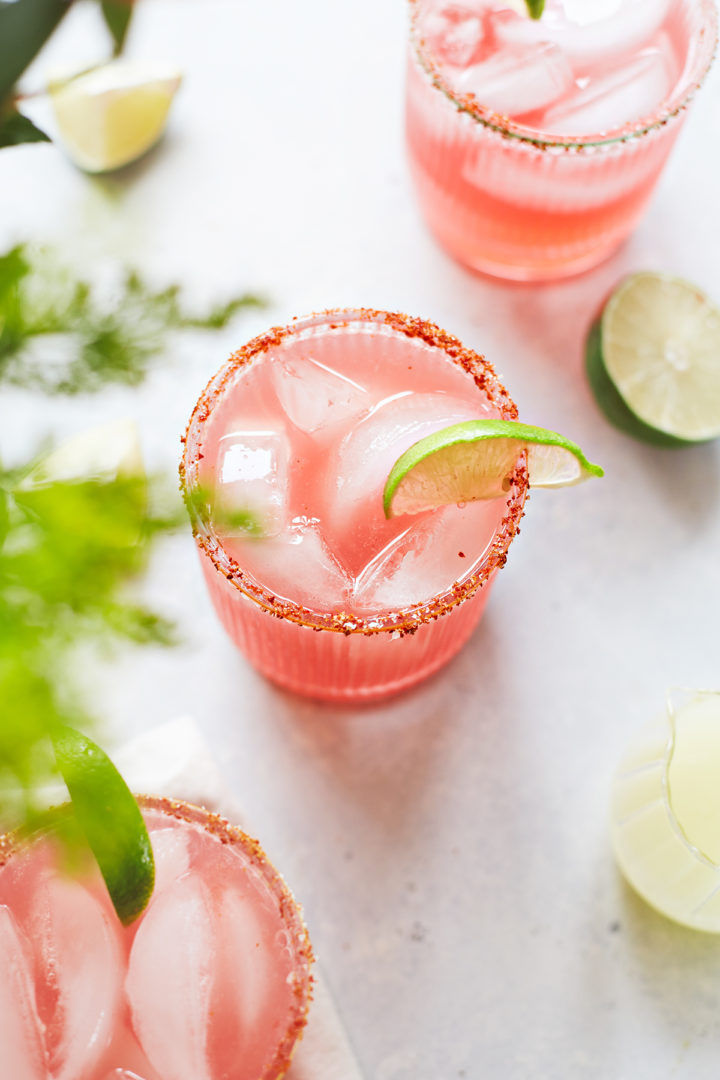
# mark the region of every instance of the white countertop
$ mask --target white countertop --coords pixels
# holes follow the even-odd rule
[[[564,431],[606,468],[606,478],[575,490],[534,493],[481,625],[466,649],[445,671],[413,692],[372,708],[339,708],[300,700],[265,683],[226,640],[206,597],[189,530],[158,549],[145,588],[148,599],[178,619],[184,642],[174,650],[123,651],[107,670],[91,674],[93,708],[120,732],[135,733],[184,712],[195,716],[237,797],[304,906],[317,951],[368,1080],[671,1080],[716,1080],[720,1050],[720,940],[681,929],[652,912],[619,879],[609,850],[606,817],[611,774],[629,733],[662,710],[668,685],[719,687],[718,606],[720,599],[719,445],[678,451],[645,448],[613,430],[595,408],[583,374],[583,334],[605,295],[625,272],[653,267],[686,276],[720,300],[720,67],[716,67],[696,102],[645,220],[622,251],[598,270],[559,286],[510,286],[475,277],[452,263],[427,236],[412,198],[402,142],[405,17],[403,0],[371,0],[351,5],[325,0],[141,0],[128,53],[172,59],[186,74],[165,141],[143,161],[111,178],[91,179],[77,172],[54,146],[37,145],[0,152],[0,250],[24,238],[57,245],[83,270],[108,257],[140,266],[158,285],[178,281],[197,306],[249,288],[267,294],[271,307],[240,318],[222,334],[178,337],[141,388],[64,401],[3,391],[0,455],[30,452],[40,438],[130,413],[137,418],[149,467],[175,472],[181,431],[200,390],[232,349],[266,326],[315,309],[348,304],[394,309],[432,319],[493,360],[526,420]],[[93,12],[80,6],[67,20],[44,63],[85,56],[102,37]]]

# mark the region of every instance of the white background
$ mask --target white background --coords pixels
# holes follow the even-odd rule
[[[65,401],[3,391],[0,453],[9,461],[32,450],[44,434],[60,436],[113,416],[137,417],[148,467],[175,474],[181,432],[200,390],[232,349],[271,323],[328,306],[369,305],[431,318],[492,359],[527,421],[566,432],[606,469],[606,479],[567,491],[535,493],[475,638],[444,672],[410,694],[371,708],[341,708],[302,701],[267,684],[227,642],[208,604],[188,530],[157,551],[145,591],[150,600],[179,621],[183,643],[173,650],[121,654],[107,670],[88,671],[92,707],[123,737],[184,712],[194,715],[266,848],[304,904],[311,935],[368,1080],[455,1080],[461,1078],[628,1080],[717,1077],[720,1048],[720,941],[673,926],[644,906],[619,879],[609,851],[606,818],[611,775],[630,734],[662,710],[667,685],[719,687],[720,526],[718,445],[673,452],[643,447],[611,429],[593,404],[583,373],[583,337],[603,298],[624,273],[657,268],[689,277],[720,301],[720,68],[703,87],[644,222],[624,249],[602,268],[568,283],[541,287],[498,284],[466,273],[434,246],[415,209],[404,159],[402,124],[406,13],[402,0],[264,0],[142,0],[131,32],[129,54],[174,60],[186,75],[164,142],[142,162],[110,178],[91,179],[77,172],[53,145],[0,152],[0,242],[51,242],[86,273],[111,259],[139,266],[158,286],[177,280],[197,307],[250,288],[268,295],[270,309],[241,318],[225,333],[177,336],[142,388]],[[94,11],[77,8],[32,75],[37,83],[48,65],[98,58],[104,39]]]

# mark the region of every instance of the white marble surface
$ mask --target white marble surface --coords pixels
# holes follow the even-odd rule
[[[667,685],[719,686],[717,607],[720,590],[719,446],[672,452],[640,447],[609,427],[591,401],[582,370],[581,343],[588,322],[617,278],[634,269],[658,268],[688,276],[720,300],[720,69],[716,68],[696,103],[646,218],[626,247],[604,266],[570,283],[540,287],[508,286],[473,277],[447,259],[425,233],[412,200],[402,147],[405,12],[402,0],[371,0],[351,5],[325,0],[142,0],[129,52],[175,59],[187,75],[165,142],[144,161],[109,180],[80,176],[51,145],[0,152],[0,241],[54,241],[82,268],[109,257],[134,262],[160,283],[178,279],[197,303],[246,288],[265,291],[272,305],[217,336],[195,334],[176,340],[141,389],[64,402],[3,392],[0,452],[8,461],[48,433],[63,435],[95,421],[131,413],[140,424],[148,464],[172,473],[179,453],[179,435],[198,392],[233,347],[270,323],[328,305],[363,304],[429,316],[492,359],[519,405],[522,418],[567,432],[606,468],[606,479],[573,491],[535,494],[477,635],[447,670],[410,694],[373,708],[338,708],[301,701],[263,682],[225,640],[207,602],[189,533],[168,542],[153,560],[146,595],[179,621],[184,641],[176,650],[121,654],[106,670],[89,673],[94,706],[124,737],[185,712],[195,716],[231,787],[302,902],[323,967],[368,1080],[556,1080],[715,1079],[720,1043],[720,941],[677,928],[647,909],[619,880],[608,847],[606,816],[610,776],[629,732],[662,708]],[[100,30],[82,6],[71,16],[44,64],[92,51]]]

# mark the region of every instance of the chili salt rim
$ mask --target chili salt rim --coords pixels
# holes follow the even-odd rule
[[[495,112],[478,102],[473,93],[459,94],[443,76],[440,68],[425,49],[425,42],[417,30],[418,10],[421,0],[408,0],[411,10],[410,36],[412,48],[420,66],[435,87],[462,113],[467,115],[484,127],[503,137],[544,150],[565,150],[579,153],[617,146],[661,129],[686,109],[705,79],[715,57],[718,43],[718,10],[713,0],[697,0],[704,17],[704,24],[699,34],[700,42],[692,69],[697,72],[680,95],[677,88],[688,82],[683,71],[673,92],[651,120],[644,118],[624,125],[606,134],[568,137],[541,132],[514,122],[511,118]]]
[[[142,809],[156,811],[189,824],[199,826],[222,843],[241,847],[253,868],[261,875],[277,901],[281,918],[290,933],[294,956],[295,976],[293,987],[294,998],[290,1021],[280,1039],[274,1057],[258,1080],[281,1080],[290,1065],[295,1047],[307,1023],[307,1017],[312,999],[314,978],[310,970],[315,958],[300,906],[281,875],[273,865],[258,842],[221,815],[194,804],[164,796],[134,795]],[[0,869],[11,858],[45,831],[41,829],[28,833],[18,829],[0,835]],[[71,804],[58,808],[60,813]]]
[[[438,349],[470,375],[478,388],[500,410],[502,419],[517,420],[518,410],[490,363],[480,354],[463,346],[459,339],[429,321],[399,313],[366,308],[330,309],[295,319],[289,325],[272,327],[232,354],[226,363],[207,384],[194,409],[182,440],[184,447],[179,469],[181,487],[191,519],[194,538],[200,549],[233,587],[271,615],[316,630],[328,630],[346,635],[390,633],[402,635],[415,633],[420,626],[434,621],[477,592],[506,561],[508,548],[519,529],[529,485],[525,451],[520,457],[512,477],[506,503],[507,510],[496,530],[489,548],[475,571],[428,600],[390,612],[369,616],[356,615],[345,612],[320,612],[278,597],[245,571],[224,549],[208,517],[201,516],[192,494],[196,484],[202,452],[202,431],[220,397],[239,371],[262,354],[280,346],[288,338],[321,326],[332,331],[355,324],[374,323]]]

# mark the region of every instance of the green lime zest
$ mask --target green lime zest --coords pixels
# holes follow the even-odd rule
[[[506,496],[524,451],[526,457],[530,486],[556,487],[573,485],[593,476],[601,477],[604,470],[588,461],[578,445],[558,433],[513,421],[490,419],[463,422],[442,429],[413,444],[394,464],[387,478],[383,496],[385,517],[417,513],[445,505]]]
[[[531,18],[538,19],[542,16],[545,5],[545,0],[525,0],[528,12]]]
[[[53,733],[53,744],[59,768],[70,794],[73,812],[100,869],[117,915],[124,925],[132,923],[145,909],[153,890],[155,874],[154,860],[150,839],[138,804],[121,775],[105,752],[85,735],[73,728],[62,724]]]

